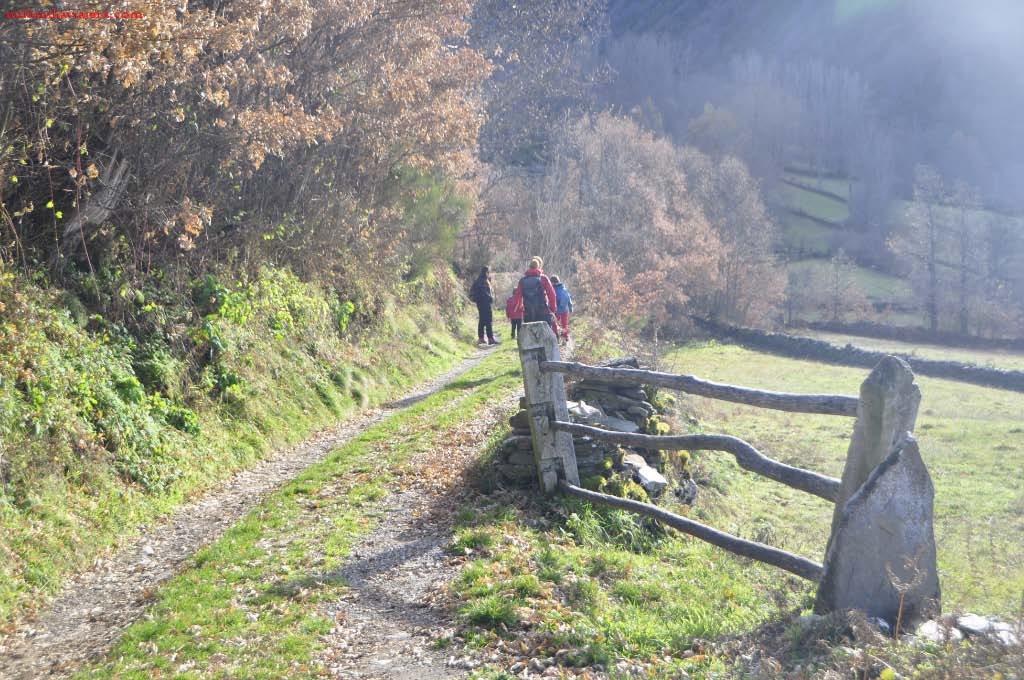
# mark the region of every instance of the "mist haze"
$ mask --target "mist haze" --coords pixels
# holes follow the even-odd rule
[[[977,3],[883,0],[842,1],[788,0],[754,4],[737,0],[677,2],[610,0],[611,36],[606,44],[610,60],[623,77],[609,91],[609,102],[627,109],[643,104],[645,96],[675,120],[666,120],[665,127],[679,141],[686,141],[684,118],[698,116],[705,101],[726,106],[733,62],[755,56],[776,69],[793,69],[819,62],[823,67],[854,73],[869,89],[868,109],[857,114],[868,116],[891,140],[899,166],[900,193],[908,193],[910,171],[917,162],[934,165],[945,175],[978,185],[989,204],[1019,210],[1024,204],[1024,118],[1019,114],[1024,103],[1024,40],[1024,5],[1004,0]],[[623,47],[641,39],[661,45],[666,63],[660,68],[648,63],[640,74],[623,62]]]

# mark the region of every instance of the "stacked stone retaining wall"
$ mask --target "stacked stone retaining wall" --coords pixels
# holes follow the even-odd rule
[[[569,412],[573,422],[625,432],[643,432],[656,410],[649,401],[646,391],[639,387],[598,380],[582,380],[568,386]],[[527,483],[534,482],[537,476],[524,397],[520,404],[520,410],[508,419],[512,430],[503,442],[497,456],[496,467],[498,474],[507,481]],[[584,436],[575,436],[573,440],[578,471],[581,478],[605,474],[611,467],[620,465],[623,453],[621,447]],[[640,368],[635,357],[606,361],[600,366],[620,368]],[[661,466],[661,452],[644,450],[638,451],[653,468]]]

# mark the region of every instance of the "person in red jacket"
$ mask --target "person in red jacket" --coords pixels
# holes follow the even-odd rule
[[[517,304],[523,307],[523,323],[542,321],[547,321],[557,335],[557,331],[555,327],[555,312],[557,308],[557,298],[552,284],[542,269],[543,261],[539,256],[535,256],[530,259],[527,269],[517,285],[514,296]]]
[[[506,315],[511,323],[511,338],[516,339],[518,331],[522,324],[524,311],[523,313],[522,299],[517,300],[516,295],[516,290],[513,288],[513,292],[506,302]]]

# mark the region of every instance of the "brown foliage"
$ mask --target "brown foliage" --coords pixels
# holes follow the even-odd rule
[[[723,245],[717,255],[717,267],[720,283],[710,295],[696,302],[694,307],[704,316],[734,323],[754,325],[767,323],[778,308],[784,294],[784,272],[773,256],[773,247],[777,239],[777,230],[762,200],[759,185],[739,158],[728,156],[714,159],[692,148],[685,148],[679,155],[692,191]]]
[[[718,276],[713,266],[714,255],[722,245],[690,193],[674,146],[666,140],[658,139],[629,120],[604,114],[578,121],[567,128],[555,170],[548,176],[538,208],[538,232],[552,235],[552,249],[565,254],[581,255],[587,248],[619,263],[636,291],[643,282],[642,276],[657,272],[663,282],[652,314],[657,318],[671,305],[685,305],[690,298],[714,287]]]
[[[144,18],[109,20],[9,20],[0,26],[0,63],[14,65],[0,73],[0,198],[6,246],[18,240],[22,252],[51,259],[82,257],[82,245],[101,250],[99,234],[108,228],[129,242],[138,265],[190,250],[193,262],[241,244],[256,257],[267,244],[275,256],[307,263],[315,253],[331,260],[326,268],[341,272],[336,258],[376,263],[380,271],[400,270],[408,252],[401,247],[400,167],[455,177],[469,170],[482,109],[476,92],[488,69],[481,55],[463,45],[469,0],[437,0],[413,4],[391,0],[232,0],[185,4],[161,0],[145,4]],[[92,213],[119,168],[123,177],[118,193]],[[64,227],[81,213],[74,229]]]
[[[533,187],[517,192],[527,205],[518,240],[532,252],[543,253],[550,271],[577,271],[577,280],[594,280],[594,294],[603,295],[599,279],[584,271],[598,262],[617,264],[616,272],[599,266],[602,275],[625,277],[630,298],[645,298],[642,316],[644,322],[659,326],[675,315],[694,313],[746,323],[762,322],[771,315],[781,299],[783,277],[770,252],[776,232],[760,198],[760,189],[739,160],[727,157],[716,161],[694,149],[677,149],[671,142],[645,131],[629,119],[603,114],[566,125],[547,175]],[[585,289],[579,299],[588,300]],[[628,310],[631,303],[620,302]]]

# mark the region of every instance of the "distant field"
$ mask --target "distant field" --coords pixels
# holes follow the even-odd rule
[[[790,213],[786,213],[782,217],[780,226],[785,250],[790,253],[800,253],[805,256],[816,257],[827,257],[832,249],[832,240],[839,232],[837,228],[825,226],[803,216]]]
[[[869,299],[874,302],[887,303],[904,303],[911,297],[911,290],[908,282],[903,279],[863,267],[854,267],[854,274],[855,279]],[[824,258],[813,258],[788,263],[788,267],[792,271],[810,270],[824,275],[831,265],[829,260]]]
[[[846,221],[850,215],[847,203],[815,192],[780,182],[776,184],[768,198],[769,202],[786,208],[796,213],[802,213],[818,219],[839,225]]]
[[[780,227],[785,235],[792,231],[798,237],[807,227],[800,224],[800,219],[813,222],[802,217],[799,213],[840,225],[850,216],[848,203],[852,186],[856,185],[856,180],[831,177],[819,178],[812,173],[797,172],[791,169],[783,173],[782,178],[803,187],[797,187],[779,181],[766,197],[767,201],[782,210],[783,218]],[[1017,230],[1024,229],[1024,217],[1007,215],[986,210],[969,210],[968,215],[979,228],[996,221],[1002,222]],[[914,202],[903,200],[892,200],[888,208],[888,221],[894,231],[898,232],[908,221],[908,212]],[[952,223],[959,218],[958,210],[948,206],[936,206],[935,210],[942,220]],[[842,200],[817,193],[815,189],[839,196]]]
[[[839,196],[848,201],[850,196],[851,185],[857,182],[848,179],[827,177],[819,178],[813,174],[800,173],[792,171],[787,171],[782,174],[784,179],[796,183],[801,184],[809,188],[820,189]]]
[[[826,341],[841,346],[848,344],[867,350],[898,353],[928,359],[963,362],[1008,370],[1024,370],[1024,353],[999,350],[977,350],[936,345],[916,344],[893,340],[864,337],[810,330],[805,330],[798,333]]]
[[[936,488],[936,528],[944,609],[1001,615],[1016,620],[1024,592],[1024,474],[1020,473],[1024,443],[1024,395],[919,376],[922,399],[916,434]],[[696,510],[715,520],[717,528],[768,542],[821,561],[826,542],[833,505],[744,472],[726,455],[706,452],[696,454],[697,476],[704,483]],[[836,477],[840,476],[853,424],[850,418],[789,414],[684,395],[682,405],[699,417],[699,432],[723,432],[747,439],[772,458]],[[736,347],[712,343],[684,347],[667,354],[662,368],[717,381],[782,391],[856,395],[868,371],[776,357]]]
[[[986,210],[969,210],[968,215],[976,224],[983,225],[993,221],[1004,222],[1018,229],[1024,228],[1024,218],[994,212]],[[890,205],[889,219],[894,224],[902,224],[906,222],[907,211],[915,202],[902,200],[893,200]],[[951,206],[935,206],[935,210],[942,220],[954,223],[959,217],[959,210]]]

